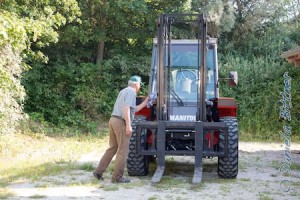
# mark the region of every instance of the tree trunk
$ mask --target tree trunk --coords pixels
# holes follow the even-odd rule
[[[99,64],[97,65],[101,64],[102,60],[103,62],[104,54],[104,49],[105,43],[104,41],[100,41],[98,44],[97,55],[96,64]]]
[[[237,5],[238,17],[239,22],[242,18],[242,6],[240,0],[236,0]]]
[[[106,36],[106,22],[107,18],[106,13],[108,8],[107,7],[107,0],[103,0],[102,3],[102,8],[100,14],[99,12],[99,17],[98,24],[101,29],[103,32],[103,37],[99,37],[101,38],[99,42],[98,43],[97,53],[96,64],[100,65],[104,58],[104,51]]]

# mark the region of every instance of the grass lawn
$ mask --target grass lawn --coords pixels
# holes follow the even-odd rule
[[[4,199],[14,194],[5,187],[12,183],[23,182],[21,181],[28,180],[32,182],[39,181],[41,177],[54,175],[73,170],[80,170],[93,171],[93,166],[89,163],[79,164],[75,161],[79,159],[81,155],[93,151],[103,151],[107,146],[107,131],[104,131],[102,135],[85,135],[73,137],[51,137],[37,134],[33,135],[20,134],[6,135],[0,135],[0,189],[0,199]]]

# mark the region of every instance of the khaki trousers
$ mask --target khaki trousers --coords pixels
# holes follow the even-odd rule
[[[113,117],[111,117],[109,121],[109,147],[101,159],[96,169],[97,173],[102,175],[102,174],[106,169],[110,163],[115,154],[116,154],[114,173],[113,174],[112,179],[118,179],[122,177],[124,173],[124,171],[129,149],[129,143],[130,137],[125,134],[126,125],[124,120]]]

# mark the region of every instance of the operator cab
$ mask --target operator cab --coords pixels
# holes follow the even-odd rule
[[[201,96],[199,88],[200,88],[200,80],[201,74],[199,71],[199,62],[201,54],[199,53],[198,40],[171,40],[170,55],[170,66],[167,65],[168,51],[165,51],[165,62],[166,60],[165,69],[167,90],[167,97],[168,101],[167,105],[168,117],[168,121],[196,121],[197,105]],[[218,97],[219,92],[217,85],[218,75],[217,58],[216,54],[217,50],[216,38],[211,38],[207,40],[206,67],[206,103],[209,99]],[[156,38],[154,39],[153,56],[152,65],[157,66],[157,52],[158,54]],[[153,88],[155,93],[157,80],[153,80],[155,84]]]

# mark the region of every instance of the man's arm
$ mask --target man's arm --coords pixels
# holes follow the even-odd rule
[[[126,135],[131,136],[132,132],[131,120],[130,115],[130,106],[124,106],[124,118],[126,125]],[[148,99],[150,97],[147,97],[142,103],[136,106],[136,112],[138,112],[142,109],[147,105]]]
[[[146,106],[148,101],[149,97],[145,97],[147,98],[140,104],[136,106],[136,111],[134,112],[138,112]]]
[[[126,125],[126,130],[125,134],[129,136],[131,136],[132,132],[131,120],[130,115],[130,106],[124,106],[123,110],[124,112],[124,118]]]

